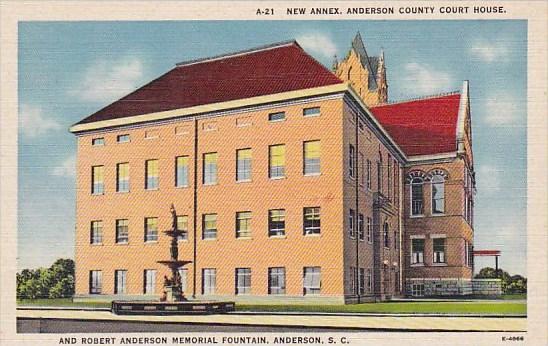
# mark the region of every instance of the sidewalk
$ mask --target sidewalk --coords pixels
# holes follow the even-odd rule
[[[47,310],[39,309],[17,309],[17,317],[24,318],[47,319],[58,319],[102,321],[138,321],[156,323],[207,324],[249,326],[270,326],[274,327],[297,326],[304,328],[315,328],[371,330],[418,331],[461,331],[526,331],[528,319],[512,317],[503,318],[491,317],[465,317],[397,316],[393,315],[389,316],[336,315],[272,314],[241,313],[218,315],[151,316],[119,316],[106,311],[72,310],[51,309]]]

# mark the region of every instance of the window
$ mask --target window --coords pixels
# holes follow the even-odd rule
[[[237,212],[236,215],[236,238],[246,238],[251,237],[251,221],[252,213],[248,211],[244,212]]]
[[[359,182],[360,186],[364,186],[366,183],[366,174],[363,173],[366,172],[366,164],[364,156],[364,154],[360,152],[359,155],[359,161],[362,174],[360,176]]]
[[[217,168],[218,154],[216,153],[207,153],[203,155],[203,185],[212,185],[217,183],[217,174],[218,166]]]
[[[144,294],[151,295],[151,294],[155,294],[156,282],[156,277],[157,271],[152,269],[148,269],[144,271]]]
[[[355,217],[355,213],[353,209],[350,209],[349,212],[349,218],[348,222],[349,232],[350,237],[353,238],[355,237],[355,228],[354,223]]]
[[[90,243],[93,244],[102,244],[102,240],[103,236],[102,231],[103,225],[102,221],[92,221],[91,224],[90,239]]]
[[[188,269],[186,268],[179,268],[178,272],[179,274],[181,286],[181,290],[184,292],[187,291],[188,281]]]
[[[350,283],[351,293],[356,294],[358,293],[358,268],[354,267],[350,267],[350,273],[349,271],[350,279]]]
[[[280,178],[285,177],[285,145],[281,144],[282,145],[273,145],[269,147],[269,176],[271,179],[276,178]]]
[[[93,166],[92,169],[92,194],[103,194],[104,192],[104,166]]]
[[[371,162],[368,158],[367,160],[367,188],[370,189],[371,189],[372,185],[371,180]]]
[[[251,269],[249,268],[236,268],[236,293],[237,295],[246,294],[250,294],[251,292]]]
[[[353,145],[351,143],[349,146],[349,160],[348,164],[349,170],[349,176],[352,178],[354,178],[356,174],[355,163],[355,149]]]
[[[123,143],[130,142],[130,135],[128,134],[117,135],[117,142],[119,143]]]
[[[392,169],[391,162],[392,160],[390,156],[388,156],[387,169],[387,195],[389,199],[391,195],[392,181]]]
[[[321,286],[321,267],[304,267],[303,274],[303,295],[309,295],[320,294]]]
[[[424,246],[425,240],[423,239],[412,239],[411,242],[412,247],[411,252],[411,264],[423,264],[424,262]]]
[[[303,171],[304,175],[311,175],[320,174],[321,171],[320,166],[320,162],[321,150],[320,141],[308,141],[304,143],[304,167]]]
[[[251,181],[252,175],[251,176],[252,168],[252,149],[238,149],[237,152],[237,162],[236,181]]]
[[[383,226],[383,231],[384,247],[389,248],[390,244],[389,233],[389,227],[388,223],[385,222]]]
[[[145,133],[145,139],[154,139],[159,138],[159,131],[157,130],[146,130]]]
[[[382,159],[381,161],[377,161],[377,191],[381,193],[382,193]]]
[[[416,177],[411,180],[411,215],[414,216],[419,215],[423,215],[423,179],[419,177]]]
[[[311,108],[307,108],[303,109],[303,116],[307,117],[318,116],[321,114],[320,111],[320,107],[313,107]]]
[[[285,236],[285,209],[276,209],[274,210],[269,210],[269,236]]]
[[[145,234],[144,241],[147,242],[157,241],[158,239],[157,218],[155,217],[147,217],[149,218],[145,218]]]
[[[178,156],[180,157],[176,157],[176,167],[175,186],[178,187],[187,187],[188,185],[189,169],[188,165],[189,161],[189,157],[187,156]]]
[[[369,267],[367,270],[367,283],[368,291],[371,292],[372,290],[372,271]]]
[[[411,286],[411,295],[414,296],[424,296],[424,284],[419,284],[413,283]]]
[[[215,294],[216,290],[216,269],[214,268],[204,268],[206,269],[202,269],[202,294],[206,295],[210,295]]]
[[[158,160],[147,160],[145,163],[145,189],[153,190],[154,189],[158,189],[159,185]]]
[[[126,286],[127,270],[116,270],[115,273],[115,284],[114,293],[117,294],[125,294],[126,292]]]
[[[359,294],[361,295],[365,294],[365,268],[359,268],[358,280],[358,284]]]
[[[367,240],[370,244],[372,241],[372,221],[371,217],[367,217]]]
[[[363,241],[365,239],[364,220],[364,215],[360,213],[358,216],[358,235],[359,239]]]
[[[105,141],[103,137],[99,137],[101,138],[93,138],[92,141],[92,145],[95,146],[103,146],[105,143]]]
[[[158,130],[148,130],[146,131],[145,132],[145,139],[152,139],[159,138],[159,134]]]
[[[431,180],[432,196],[432,214],[440,214],[444,213],[444,184],[445,178],[441,175],[434,175]]]
[[[201,239],[216,239],[217,237],[217,214],[204,214],[203,217],[203,238]]]
[[[445,255],[445,238],[434,238],[433,241],[433,263],[444,263],[446,262]]]
[[[116,191],[119,192],[129,192],[129,163],[120,163],[118,164],[117,165],[117,180]]]
[[[280,121],[285,120],[285,112],[276,112],[274,113],[270,113],[268,116],[269,121]]]
[[[116,243],[128,243],[128,220],[126,219],[118,219],[120,220],[116,220]]]
[[[102,271],[98,270],[92,270],[90,271],[89,280],[89,290],[90,294],[101,294],[102,290]]]
[[[321,228],[320,207],[307,207],[303,209],[303,231],[304,235],[320,234]]]
[[[177,229],[183,233],[178,237],[178,241],[188,240],[188,216],[184,215],[186,216],[177,216]]]
[[[276,295],[277,294],[285,294],[285,267],[274,267],[268,269],[268,294]]]

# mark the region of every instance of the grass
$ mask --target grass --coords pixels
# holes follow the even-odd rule
[[[459,314],[521,314],[525,315],[527,311],[526,304],[521,302],[512,302],[508,301],[492,303],[488,302],[457,302],[398,302],[370,303],[347,305],[246,305],[236,304],[237,311],[250,311],[273,312],[287,311],[312,312],[338,312],[361,313],[420,313]]]
[[[57,307],[92,307],[99,308],[110,307],[110,302],[73,302],[71,298],[58,298],[54,299],[17,299],[17,306],[34,306]]]
[[[527,311],[526,303],[512,301],[512,299],[523,299],[524,297],[518,298],[514,296],[503,298],[499,301],[492,302],[482,301],[466,301],[436,302],[428,301],[370,303],[347,305],[256,305],[236,304],[236,311],[277,312],[326,312],[339,313],[343,312],[356,313],[420,313],[459,314],[520,314],[525,315]],[[110,307],[110,303],[106,302],[74,302],[69,298],[62,298],[60,299],[22,299],[17,301],[18,306],[47,306],[70,307]]]

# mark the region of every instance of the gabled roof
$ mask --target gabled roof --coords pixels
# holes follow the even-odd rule
[[[296,41],[289,41],[221,56],[181,63],[167,73],[82,120],[78,124],[115,119],[170,110],[248,98],[285,92],[331,85],[343,83],[340,79],[303,50]]]
[[[403,150],[407,156],[428,155],[445,153],[457,151],[457,131],[461,94],[456,92],[450,94],[435,96],[413,100],[386,104],[369,108],[375,117]]]

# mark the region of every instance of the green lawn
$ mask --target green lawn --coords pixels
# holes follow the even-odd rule
[[[526,303],[509,300],[499,300],[494,302],[482,301],[472,302],[468,301],[432,302],[433,301],[415,302],[397,302],[369,303],[349,305],[254,305],[236,304],[237,311],[280,312],[284,311],[297,312],[326,312],[377,313],[436,313],[449,314],[453,313],[460,314],[521,314],[525,315],[527,311]],[[62,299],[41,299],[31,300],[25,299],[16,301],[19,306],[56,306],[79,307],[110,307],[110,303],[98,302],[80,302],[76,303],[72,302],[70,298]]]
[[[346,305],[246,305],[236,304],[237,311],[261,311],[266,312],[277,311],[329,312],[375,313],[411,313],[472,314],[526,314],[526,303],[508,301],[491,303],[489,302],[457,302],[400,302],[370,303]]]

